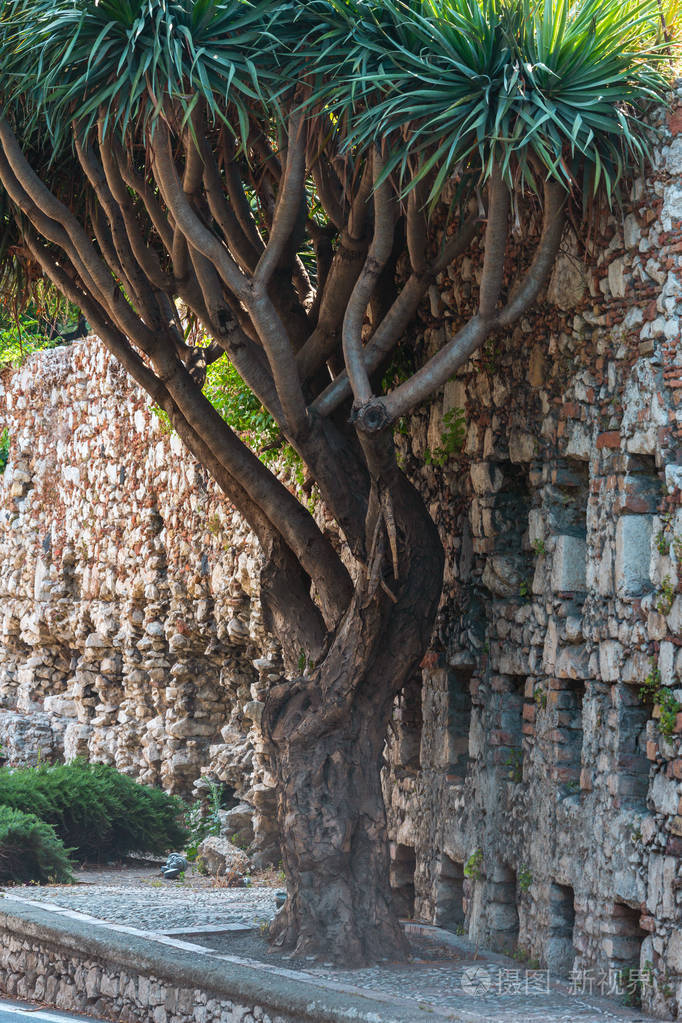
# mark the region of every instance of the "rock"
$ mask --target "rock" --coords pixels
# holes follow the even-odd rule
[[[571,252],[562,251],[557,258],[547,291],[547,297],[549,301],[563,310],[567,311],[575,308],[580,305],[586,290],[586,274],[581,257],[577,254],[575,242],[570,243]]]
[[[254,808],[245,802],[241,802],[235,807],[229,810],[221,812],[222,825],[223,829],[228,835],[239,832],[240,838],[244,832],[250,832],[251,836],[247,841],[251,841],[253,836],[253,824]]]
[[[216,876],[224,876],[233,872],[244,873],[249,866],[249,859],[245,852],[234,845],[226,838],[219,836],[209,836],[200,843],[197,853],[197,858],[202,860],[209,873]]]

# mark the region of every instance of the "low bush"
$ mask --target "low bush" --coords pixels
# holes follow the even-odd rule
[[[0,804],[35,815],[42,821],[51,825],[64,844],[79,860],[97,860],[118,859],[132,852],[164,853],[173,848],[182,848],[187,834],[182,823],[183,804],[177,797],[173,797],[160,790],[141,785],[109,766],[76,761],[69,764],[20,769],[0,768]]]
[[[52,827],[35,816],[7,806],[0,806],[0,882],[28,883],[67,882],[72,881],[71,868],[67,851]]]

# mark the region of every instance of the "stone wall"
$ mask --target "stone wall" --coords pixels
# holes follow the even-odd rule
[[[425,659],[423,693],[406,693],[399,702],[387,789],[393,846],[394,881],[408,910],[495,947],[536,959],[559,971],[584,970],[586,986],[610,986],[609,971],[651,967],[654,984],[644,998],[648,1008],[667,1018],[682,1010],[682,713],[665,713],[640,691],[664,685],[682,702],[682,347],[679,340],[682,302],[682,111],[676,106],[666,124],[652,175],[634,182],[628,207],[593,224],[586,253],[567,236],[544,304],[512,334],[488,347],[445,387],[443,396],[413,424],[402,444],[403,461],[430,499],[446,548],[446,588],[432,649]],[[470,284],[481,269],[476,255],[438,282],[421,338],[425,347],[435,347],[469,305]],[[468,428],[463,453],[439,468],[424,464],[425,454],[447,448],[448,411],[464,408]]]
[[[466,932],[477,941],[543,961],[558,971],[585,970],[585,985],[608,986],[609,969],[652,968],[646,1007],[665,1017],[682,1008],[682,715],[666,715],[640,692],[647,679],[682,698],[682,509],[682,353],[680,346],[682,223],[682,110],[675,106],[661,136],[653,174],[634,183],[627,209],[597,217],[585,228],[586,252],[568,234],[545,300],[510,336],[488,345],[422,414],[415,416],[400,444],[403,462],[428,499],[446,548],[446,579],[441,611],[421,685],[411,685],[397,702],[386,777],[394,887],[406,913]],[[243,525],[196,465],[156,423],[145,401],[91,340],[35,359],[2,385],[13,449],[0,489],[5,518],[0,531],[0,689],[4,745],[15,761],[36,751],[107,759],[142,778],[185,792],[200,772],[220,777],[257,809],[264,846],[272,846],[270,780],[260,758],[257,724],[261,688],[278,660],[259,623],[256,553]],[[437,282],[412,339],[419,351],[435,350],[468,308],[481,261],[476,251]],[[448,454],[452,409],[464,411],[467,438],[460,456]]]
[[[1,419],[11,434],[10,458],[0,488],[0,744],[13,764],[80,756],[109,763],[141,780],[188,796],[200,775],[224,781],[229,807],[241,798],[257,809],[255,851],[262,860],[279,859],[271,825],[272,793],[248,714],[258,715],[261,678],[278,655],[263,631],[257,589],[259,562],[254,540],[232,507],[151,410],[149,400],[133,386],[96,338],[32,357],[21,371],[0,378]]]

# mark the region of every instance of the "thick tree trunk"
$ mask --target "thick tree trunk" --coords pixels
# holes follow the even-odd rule
[[[351,606],[336,632],[325,659],[308,677],[282,683],[269,694],[262,721],[277,785],[278,813],[289,899],[273,923],[270,936],[277,946],[353,965],[406,953],[406,942],[398,922],[389,885],[389,860],[386,821],[380,778],[387,727],[395,696],[419,665],[429,642],[442,585],[443,554],[438,534],[419,495],[399,472],[391,472],[390,491],[399,562],[398,580],[393,578],[390,530],[387,526],[377,545],[378,530],[374,529],[375,560],[360,577]],[[375,566],[382,564],[381,581]]]
[[[386,821],[380,779],[386,716],[379,718],[373,705],[354,707],[349,719],[311,745],[293,744],[281,754],[277,764],[278,800],[284,866],[290,895],[273,928],[272,936],[277,945],[354,964],[404,952],[404,939],[393,908],[390,886]]]

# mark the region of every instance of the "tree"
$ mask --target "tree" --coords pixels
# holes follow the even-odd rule
[[[435,393],[489,337],[515,324],[542,293],[559,248],[567,217],[601,193],[613,197],[628,167],[647,154],[646,108],[664,98],[666,40],[657,0],[406,0],[98,0],[4,0],[0,25],[1,89],[0,176],[7,202],[5,251],[51,281],[82,312],[113,354],[167,414],[181,438],[248,521],[263,548],[261,594],[267,625],[281,642],[286,673],[268,694],[263,720],[275,776],[289,898],[271,928],[276,943],[356,962],[402,952],[406,946],[392,906],[380,771],[385,735],[395,696],[416,673],[430,638],[442,586],[443,554],[437,531],[420,496],[395,462],[395,424]],[[338,543],[230,427],[202,393],[208,365],[227,358],[300,456],[342,534]],[[435,354],[390,390],[381,392],[382,372],[436,277],[469,250],[483,257],[475,311]],[[510,288],[504,274],[513,211],[521,211],[530,255]],[[211,343],[191,344],[187,324],[201,323]]]

